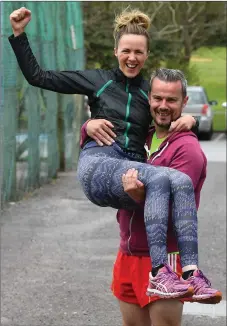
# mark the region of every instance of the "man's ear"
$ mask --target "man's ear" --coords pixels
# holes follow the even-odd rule
[[[150,105],[151,100],[150,102],[151,93],[149,91],[148,95],[148,99],[149,105]]]
[[[183,109],[185,107],[188,101],[189,97],[187,96],[186,96],[183,101]]]
[[[114,48],[114,54],[117,58],[117,48]]]
[[[150,51],[147,52],[146,61],[150,55]]]

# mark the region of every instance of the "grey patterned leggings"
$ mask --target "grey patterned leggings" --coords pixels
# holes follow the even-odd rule
[[[78,176],[85,194],[90,201],[98,206],[129,209],[136,209],[137,204],[124,192],[121,179],[123,174],[130,168],[136,168],[139,172],[139,180],[145,185],[146,191],[146,195],[144,213],[144,218],[147,235],[149,249],[153,267],[157,267],[161,264],[168,262],[167,253],[167,234],[169,210],[169,201],[171,197],[173,210],[172,215],[172,219],[178,243],[182,267],[189,265],[198,265],[198,246],[197,223],[197,212],[193,187],[191,179],[185,174],[171,168],[152,166],[147,164],[134,161],[115,144],[112,146],[107,146],[101,147],[97,146],[83,149],[80,155],[78,166]]]

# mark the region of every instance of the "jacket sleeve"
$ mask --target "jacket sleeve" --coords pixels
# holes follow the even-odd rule
[[[173,156],[169,166],[167,167],[175,169],[186,174],[191,178],[194,188],[195,189],[202,178],[204,183],[206,176],[206,171],[207,161],[201,150],[197,140],[194,141],[196,142],[187,143],[187,142],[181,145],[177,150]]]
[[[198,136],[199,132],[200,118],[199,116],[193,116],[196,122],[195,126],[193,126],[191,130],[194,134]]]
[[[49,70],[42,70],[37,61],[31,49],[26,33],[23,33],[16,37],[15,38],[13,34],[9,37],[9,41],[16,56],[18,63],[23,74],[26,79],[30,85],[38,87],[44,89],[60,93],[67,94],[77,94],[92,95],[95,90],[95,80],[97,80],[97,70],[73,71],[60,71],[60,72]]]
[[[85,142],[88,138],[89,137],[87,133],[86,129],[88,122],[92,119],[88,119],[82,126],[81,128],[80,141],[80,147],[83,148]]]

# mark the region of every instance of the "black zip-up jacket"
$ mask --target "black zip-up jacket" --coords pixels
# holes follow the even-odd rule
[[[134,78],[129,79],[123,74],[119,68],[108,70],[94,69],[96,70],[72,71],[48,71],[42,70],[32,52],[25,32],[16,37],[10,35],[9,40],[14,51],[19,65],[26,80],[33,86],[60,93],[69,94],[83,94],[88,96],[91,113],[91,118],[101,118],[109,120],[115,126],[114,131],[117,136],[116,141],[121,148],[130,151],[135,152],[144,156],[145,153],[144,146],[151,121],[151,117],[148,99],[149,84],[140,74]]]
[[[148,100],[149,83],[140,74],[133,78],[127,78],[119,68],[108,70],[94,69],[96,70],[72,71],[46,71],[41,69],[31,49],[25,32],[23,33],[15,38],[13,34],[9,37],[9,41],[13,49],[22,72],[24,76],[30,85],[55,92],[67,94],[83,94],[88,96],[91,113],[91,118],[103,118],[109,120],[114,126],[114,131],[117,135],[116,142],[123,149],[127,151],[134,152],[143,156],[145,155],[144,146],[148,132],[149,126],[152,120]]]

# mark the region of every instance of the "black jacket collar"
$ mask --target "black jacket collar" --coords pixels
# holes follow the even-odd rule
[[[122,82],[126,84],[127,82],[131,85],[133,85],[137,86],[141,85],[141,83],[143,79],[142,74],[140,74],[133,78],[127,78],[119,68],[115,68],[114,70],[113,68],[116,79],[117,82]]]

